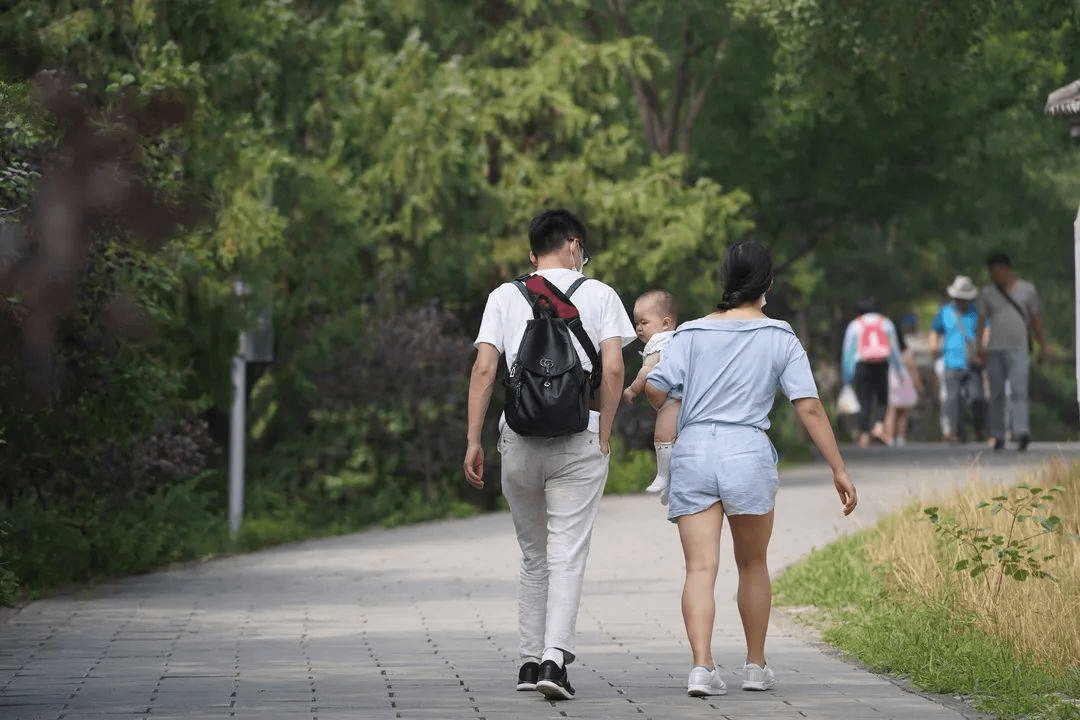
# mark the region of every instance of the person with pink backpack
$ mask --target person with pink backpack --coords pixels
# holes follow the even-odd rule
[[[857,317],[849,323],[844,335],[841,366],[843,383],[852,385],[859,402],[857,420],[859,435],[858,444],[864,447],[870,445],[873,438],[887,444],[891,442],[884,429],[884,420],[889,398],[889,367],[899,373],[903,370],[899,346],[899,338],[895,326],[890,319],[876,311],[876,299],[864,298],[856,304]]]

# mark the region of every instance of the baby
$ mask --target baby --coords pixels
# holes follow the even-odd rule
[[[671,340],[676,326],[677,306],[674,296],[666,290],[650,290],[639,296],[634,307],[634,315],[637,337],[645,343],[642,368],[632,383],[624,390],[623,401],[629,404],[644,390],[647,375],[661,360],[662,351]],[[675,440],[680,401],[669,397],[658,409],[654,432],[654,442],[657,464],[657,475],[645,491],[650,493],[661,493],[661,501],[666,505],[671,451]]]

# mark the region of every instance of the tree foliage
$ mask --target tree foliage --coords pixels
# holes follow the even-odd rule
[[[1052,334],[1067,346],[1072,327],[1067,236],[1079,187],[1063,130],[1041,115],[1042,98],[1077,72],[1075,11],[1058,3],[977,2],[973,5],[776,0],[633,2],[598,0],[369,1],[139,0],[129,3],[15,1],[0,11],[0,219],[33,230],[0,264],[0,384],[9,399],[0,418],[0,497],[31,495],[46,503],[84,493],[147,493],[222,461],[206,441],[222,446],[231,391],[227,371],[238,331],[269,309],[275,334],[275,360],[250,372],[251,468],[265,483],[312,507],[351,508],[353,523],[374,522],[410,502],[440,513],[457,501],[465,367],[487,291],[528,268],[524,226],[543,207],[566,206],[582,214],[590,227],[591,272],[618,288],[629,306],[639,292],[662,284],[678,296],[688,318],[713,305],[718,261],[732,240],[752,235],[773,246],[781,273],[769,307],[793,321],[822,364],[831,363],[850,302],[874,291],[900,310],[940,291],[956,273],[980,276],[982,259],[993,246],[1012,249],[1021,274],[1038,280]],[[42,292],[25,270],[44,257],[60,258],[59,283]],[[50,221],[71,211],[81,224],[64,236]],[[240,277],[251,290],[242,300],[232,290]]]

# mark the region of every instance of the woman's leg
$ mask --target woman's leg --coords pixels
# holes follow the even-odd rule
[[[857,416],[857,426],[860,433],[860,444],[869,444],[869,432],[871,425],[870,419],[871,415],[871,405],[873,397],[873,389],[866,363],[858,362],[856,367],[852,385],[860,406]]]
[[[900,413],[900,409],[893,406],[889,406],[886,411],[884,421],[884,432],[886,437],[895,438],[899,420]]]
[[[889,430],[889,434],[895,441],[906,442],[907,433],[909,424],[909,412],[908,408],[895,408],[894,427]]]
[[[874,415],[870,418],[871,426],[870,434],[887,445],[891,444],[892,437],[885,427],[885,419],[889,406],[889,366],[887,362],[870,364],[868,368],[872,377],[873,395],[875,402]]]
[[[719,546],[724,517],[722,505],[718,503],[701,512],[679,517],[677,523],[685,558],[686,576],[682,598],[682,610],[687,634],[693,656],[693,665],[711,669],[714,667],[711,645],[715,611],[715,600],[714,591],[719,561]]]
[[[730,516],[728,520],[733,541],[735,558],[739,574],[738,606],[744,628],[747,648],[746,661],[765,667],[764,647],[771,608],[771,586],[766,557],[773,526],[774,510],[764,515],[746,515]]]

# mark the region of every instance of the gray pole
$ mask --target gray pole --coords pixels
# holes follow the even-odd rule
[[[233,358],[232,363],[233,401],[231,415],[229,465],[229,527],[232,538],[237,535],[243,514],[244,496],[244,457],[246,432],[245,425],[246,403],[246,359],[241,349]]]
[[[1077,396],[1078,404],[1080,404],[1080,210],[1074,223],[1074,246],[1075,268],[1075,289],[1074,296],[1076,307],[1075,312],[1076,334],[1076,350],[1075,361],[1077,385]]]

